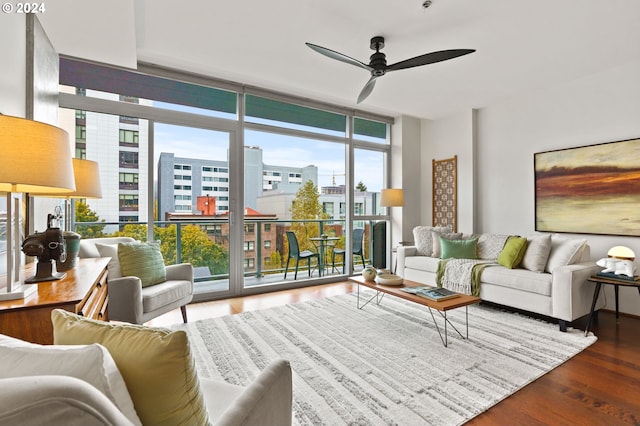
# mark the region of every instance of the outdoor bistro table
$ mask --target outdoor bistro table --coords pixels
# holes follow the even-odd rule
[[[319,258],[318,272],[319,270],[319,276],[323,276],[325,266],[326,250],[333,245],[328,243],[333,243],[339,240],[339,237],[313,237],[308,239],[317,247]]]

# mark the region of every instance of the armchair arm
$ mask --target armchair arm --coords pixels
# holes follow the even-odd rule
[[[41,424],[90,425],[133,425],[105,395],[83,380],[68,376],[27,376],[21,377],[0,379],[0,424],[31,425]]]
[[[552,273],[552,303],[553,317],[568,321],[572,321],[590,313],[595,284],[587,281],[589,277],[598,273],[602,269],[594,263],[596,262],[583,262],[575,264],[556,268]],[[595,309],[598,309],[605,305],[601,294]]]
[[[272,362],[259,375],[240,395],[234,402],[232,406],[227,409],[216,422],[216,425],[227,426],[249,426],[253,425],[260,426],[279,426],[292,425],[292,373],[289,361],[280,359]]]
[[[397,273],[404,277],[405,258],[410,256],[414,256],[417,254],[417,250],[416,246],[398,246],[396,254],[397,258]]]
[[[108,319],[133,323],[139,323],[140,318],[143,313],[142,296],[142,289],[141,280],[137,277],[130,276],[120,278],[108,279],[108,297],[109,299],[107,307],[108,311]]]
[[[182,263],[178,264],[166,266],[166,280],[185,280],[193,282],[194,278],[193,270],[193,266],[189,263]]]

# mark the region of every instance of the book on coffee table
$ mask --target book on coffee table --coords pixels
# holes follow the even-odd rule
[[[424,286],[419,287],[408,287],[402,288],[403,291],[423,297],[435,301],[441,301],[446,300],[460,296],[460,294],[444,288],[440,288]]]

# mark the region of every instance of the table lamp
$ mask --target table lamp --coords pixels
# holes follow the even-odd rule
[[[31,193],[32,196],[39,196],[51,198],[65,198],[65,231],[71,231],[70,227],[71,225],[70,220],[71,216],[70,199],[93,198],[102,198],[100,175],[98,162],[84,159],[73,158],[72,160],[75,185],[75,191],[57,192],[45,192]]]
[[[7,204],[6,220],[7,262],[6,289],[0,289],[0,300],[11,300],[23,298],[36,291],[38,285],[22,285],[19,281],[20,261],[21,257],[20,244],[20,214],[21,197],[15,195],[19,193],[39,192],[58,193],[73,191],[75,187],[68,134],[60,128],[36,121],[15,117],[0,115],[0,188],[0,192],[5,192]]]
[[[634,261],[635,259],[635,253],[630,248],[623,246],[614,246],[608,251],[607,255],[612,258],[617,258],[615,259]]]
[[[56,260],[56,266],[58,271],[66,271],[76,266],[81,236],[71,230],[71,221],[73,206],[71,202],[72,199],[90,198],[102,198],[100,175],[98,163],[94,161],[84,159],[72,158],[75,185],[76,190],[62,193],[40,193],[36,194],[32,193],[29,195],[53,198],[57,198],[61,197],[65,198],[64,226],[64,231],[63,235],[66,247],[66,258],[64,261]]]
[[[381,196],[380,205],[384,207],[393,207],[404,206],[404,198],[403,189],[393,188],[388,189],[382,189]]]

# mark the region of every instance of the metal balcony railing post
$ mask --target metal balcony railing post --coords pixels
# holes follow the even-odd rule
[[[256,265],[257,263],[256,270],[256,277],[259,278],[262,276],[262,261],[261,250],[262,246],[261,241],[261,227],[262,229],[261,222],[256,221],[256,226],[257,229],[256,234]]]
[[[177,222],[176,225],[176,264],[178,264],[182,263],[181,248],[181,223]]]

